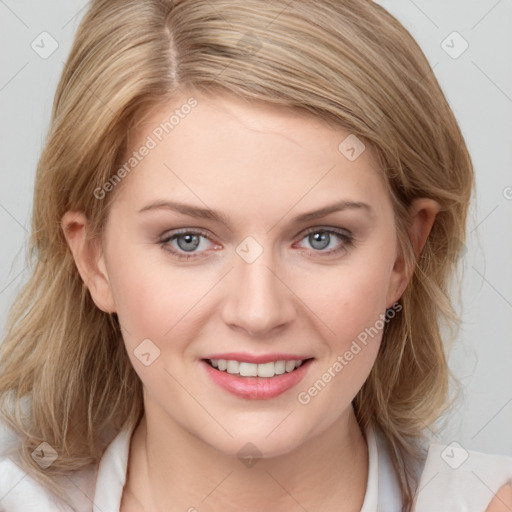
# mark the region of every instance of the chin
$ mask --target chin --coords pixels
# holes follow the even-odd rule
[[[288,428],[282,428],[279,424],[286,415],[283,415],[270,426],[267,422],[256,425],[252,429],[231,427],[231,430],[227,424],[227,429],[233,437],[226,434],[215,438],[205,439],[203,434],[203,440],[208,444],[217,450],[230,457],[240,458],[244,456],[252,456],[260,458],[270,458],[282,456],[290,453],[302,447],[309,439],[308,432],[304,431],[304,424],[301,429],[293,430],[288,424]]]

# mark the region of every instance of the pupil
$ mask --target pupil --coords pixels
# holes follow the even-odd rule
[[[192,251],[198,247],[199,243],[199,238],[197,235],[187,234],[185,235],[181,235],[183,236],[177,238],[178,244],[180,248],[181,249],[185,251]],[[185,240],[185,243],[190,245],[181,244],[181,240]]]
[[[318,232],[311,235],[310,236],[310,242],[312,246],[316,249],[325,249],[329,244],[330,239],[330,235],[328,233],[324,232]]]

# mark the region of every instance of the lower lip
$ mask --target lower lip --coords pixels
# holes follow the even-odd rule
[[[302,364],[300,367],[291,372],[267,378],[263,377],[243,377],[215,369],[210,364],[203,360],[201,362],[207,373],[214,383],[235,396],[247,399],[259,400],[270,399],[278,396],[295,386],[303,379],[313,360],[311,359]]]

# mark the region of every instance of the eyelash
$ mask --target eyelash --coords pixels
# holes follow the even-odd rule
[[[320,250],[313,250],[313,252],[328,255],[333,255],[352,247],[354,243],[354,238],[352,234],[345,230],[340,230],[332,228],[322,228],[314,227],[306,230],[300,239],[300,241],[312,234],[317,233],[325,233],[338,236],[342,240],[343,245],[336,249],[332,249],[328,251]],[[172,241],[183,235],[198,235],[203,237],[213,243],[213,242],[209,235],[205,232],[200,230],[196,231],[188,229],[184,229],[184,230],[173,232],[173,234],[162,239],[158,242],[160,246],[174,257],[181,260],[189,260],[202,257],[195,254],[187,254],[166,248],[167,244]]]

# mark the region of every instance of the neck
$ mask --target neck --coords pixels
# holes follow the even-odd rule
[[[162,510],[171,511],[210,512],[225,511],[228,502],[231,509],[247,512],[254,512],[268,509],[271,502],[273,511],[277,512],[302,509],[344,512],[360,511],[364,500],[368,475],[368,454],[366,444],[358,425],[352,407],[323,432],[292,451],[280,456],[244,464],[239,459],[220,452],[188,432],[178,428],[168,431],[168,424],[158,418],[144,416],[134,432],[131,444],[127,480],[125,489],[135,501],[145,505],[140,510]]]

